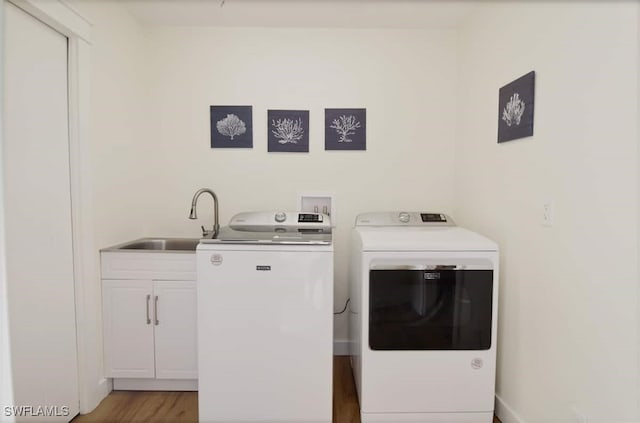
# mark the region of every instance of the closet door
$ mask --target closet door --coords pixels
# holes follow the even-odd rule
[[[46,412],[55,416],[38,416],[35,421],[69,421],[79,410],[72,240],[68,120],[68,81],[67,38],[11,4],[4,2],[5,16],[4,51],[4,90],[4,160],[3,164],[6,213],[7,269],[10,339],[15,405],[59,407]]]

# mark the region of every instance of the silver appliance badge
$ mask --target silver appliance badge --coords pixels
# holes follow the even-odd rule
[[[480,358],[474,358],[471,362],[471,367],[476,370],[482,368],[484,363],[483,364],[483,360]]]
[[[218,254],[213,254],[212,256],[211,254],[210,260],[213,265],[218,266],[222,264],[223,260],[223,259],[222,255]]]
[[[441,276],[440,273],[436,272],[424,272],[424,279],[427,280],[436,280],[440,279]]]

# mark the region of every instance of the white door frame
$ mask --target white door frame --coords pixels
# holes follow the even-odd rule
[[[80,408],[82,414],[92,411],[111,389],[110,381],[104,378],[102,362],[101,331],[98,318],[100,314],[99,258],[95,246],[92,219],[90,168],[89,110],[90,104],[90,74],[91,68],[90,55],[92,24],[64,0],[6,0],[48,25],[68,38],[68,76],[70,177],[73,244],[76,321]],[[2,8],[5,0],[0,0]]]
[[[0,131],[0,173],[0,372],[3,376],[0,380],[0,408],[13,403],[13,390],[9,340],[8,307],[7,297],[8,293],[7,284],[6,264],[4,200],[4,184],[2,184],[4,163],[3,152],[4,143],[3,140],[4,132]],[[0,98],[4,98],[4,89],[3,85],[4,77],[4,43],[0,42]],[[0,34],[4,34],[4,7],[3,0],[0,0]],[[0,422],[5,423],[11,423],[15,422],[14,416],[5,416],[5,413],[0,413]],[[3,111],[0,114],[0,128],[3,128],[4,116]],[[0,110],[4,105],[3,100],[0,104]]]

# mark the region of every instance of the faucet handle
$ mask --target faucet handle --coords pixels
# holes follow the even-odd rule
[[[204,237],[206,237],[208,234],[208,232],[202,224],[201,228],[203,236]]]

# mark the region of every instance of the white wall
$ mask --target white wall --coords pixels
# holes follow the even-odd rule
[[[111,1],[97,2],[73,1],[73,6],[93,24],[91,54],[92,67],[91,80],[91,118],[90,127],[92,176],[96,242],[100,248],[139,237],[145,233],[144,226],[145,215],[150,211],[145,191],[149,184],[149,151],[147,146],[153,143],[147,133],[147,68],[143,67],[148,53],[145,47],[142,28],[123,6]]]
[[[503,423],[579,422],[575,409],[591,423],[638,422],[638,360],[638,146],[638,6],[636,2],[500,2],[484,4],[460,31],[459,46],[458,122],[455,152],[455,215],[460,223],[494,238],[501,245],[501,287],[498,350],[498,411]],[[497,145],[498,88],[532,70],[536,71],[535,130],[534,137]],[[547,198],[555,202],[555,226],[541,227],[542,205]]]
[[[450,212],[452,208],[453,162],[453,130],[456,120],[455,107],[456,37],[454,31],[438,30],[236,29],[153,27],[147,31],[148,54],[147,73],[150,85],[150,102],[146,112],[153,121],[145,137],[152,140],[144,165],[152,168],[152,177],[147,185],[149,202],[145,206],[145,230],[148,235],[200,236],[200,224],[211,226],[211,203],[207,197],[199,207],[199,221],[187,220],[191,197],[199,187],[212,187],[220,199],[220,221],[224,224],[237,212],[255,210],[296,209],[296,192],[303,190],[335,192],[337,228],[335,235],[335,309],[340,311],[347,297],[346,278],[348,234],[357,213],[371,210],[422,209]],[[253,105],[254,149],[210,149],[209,105],[235,105]],[[367,151],[324,151],[324,107],[365,107],[367,111]],[[269,109],[310,109],[310,153],[267,153],[267,113]],[[340,316],[336,328],[336,339],[346,339],[346,320]]]
[[[12,368],[10,359],[9,328],[8,319],[9,315],[7,299],[8,295],[6,264],[6,242],[4,206],[4,184],[0,184],[0,376],[0,418],[0,422],[9,423],[14,421],[13,416],[5,416],[4,407],[13,404]],[[4,91],[3,87],[4,83],[4,43],[0,41],[0,98],[4,98]],[[4,34],[4,0],[0,0],[0,34]],[[3,163],[3,141],[4,133],[0,130],[0,163]],[[3,127],[2,121],[4,116],[3,110],[0,110],[0,128]],[[0,109],[2,109],[4,102],[0,102]]]

